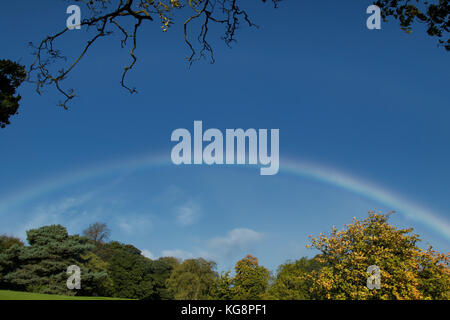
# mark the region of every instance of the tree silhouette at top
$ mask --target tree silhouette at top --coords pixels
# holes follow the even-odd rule
[[[94,30],[87,42],[73,62],[56,71],[51,66],[56,62],[65,58],[55,45],[55,40],[60,38],[67,34],[68,28],[46,37],[35,47],[35,60],[29,71],[35,74],[34,82],[36,83],[38,93],[45,85],[54,85],[63,95],[65,100],[59,104],[67,109],[67,103],[75,97],[74,90],[62,88],[61,83],[86,54],[92,45],[101,38],[107,37],[116,32],[122,35],[121,44],[122,48],[129,46],[131,62],[125,66],[121,78],[121,85],[131,93],[137,92],[135,88],[129,87],[125,81],[126,75],[135,65],[138,58],[135,52],[137,47],[139,31],[144,24],[157,21],[163,32],[167,31],[176,20],[181,20],[183,24],[183,36],[189,52],[187,59],[190,65],[204,56],[214,63],[214,52],[210,40],[211,29],[215,26],[222,27],[222,39],[228,46],[236,41],[237,31],[242,25],[257,27],[244,7],[250,1],[238,0],[167,0],[163,1],[147,0],[74,0],[83,6],[82,11],[90,13],[90,17],[81,21],[81,26],[85,26]],[[449,9],[448,0],[440,0],[436,3],[422,0],[411,1],[407,0],[378,0],[374,3],[381,8],[381,15],[386,21],[390,16],[400,21],[401,28],[410,33],[413,25],[417,21],[427,24],[427,33],[433,37],[438,37],[439,44],[450,50],[450,40],[448,40],[449,18]],[[271,2],[275,8],[281,0],[256,0],[264,2]],[[130,24],[125,22],[127,19],[134,22]]]

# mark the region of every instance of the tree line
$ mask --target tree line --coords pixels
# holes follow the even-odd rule
[[[248,300],[269,299],[292,300],[325,299],[450,299],[450,255],[438,252],[431,247],[425,250],[418,247],[421,238],[410,229],[399,229],[387,222],[390,215],[371,212],[364,220],[355,219],[340,231],[333,227],[330,233],[311,237],[310,247],[320,252],[313,258],[303,257],[295,261],[289,261],[279,266],[274,274],[260,264],[255,256],[247,255],[236,263],[233,271],[217,273],[215,262],[203,258],[180,260],[173,257],[163,257],[152,260],[142,255],[141,251],[132,245],[109,240],[110,231],[105,223],[95,223],[91,225],[80,235],[69,235],[65,227],[58,225],[45,226],[27,231],[27,246],[18,238],[6,235],[0,236],[0,289],[67,295],[100,296],[155,300],[180,299],[205,300],[209,299],[228,300]],[[66,270],[71,264],[81,267],[81,290],[69,290],[66,285],[67,275]],[[381,289],[370,289],[367,285],[367,267],[374,265],[380,268]]]

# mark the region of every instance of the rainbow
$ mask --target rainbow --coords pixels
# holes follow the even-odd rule
[[[283,159],[280,163],[281,172],[288,172],[294,175],[311,178],[351,192],[377,202],[382,203],[398,213],[427,226],[441,235],[450,241],[450,223],[438,215],[425,208],[406,200],[401,197],[396,195],[392,192],[368,182],[363,181],[359,179],[330,168],[320,166],[303,161]]]
[[[329,167],[320,166],[306,161],[286,158],[281,158],[280,163],[280,174],[285,174],[302,177],[307,177],[350,192],[381,203],[403,215],[427,226],[450,241],[450,226],[449,222],[429,210],[404,199],[385,189]],[[142,155],[131,158],[72,171],[66,174],[58,175],[45,181],[34,183],[23,189],[0,198],[0,216],[5,214],[14,207],[41,197],[53,191],[98,177],[105,176],[120,172],[131,172],[148,168],[171,166],[170,153],[153,155]],[[269,177],[261,177],[262,180]]]

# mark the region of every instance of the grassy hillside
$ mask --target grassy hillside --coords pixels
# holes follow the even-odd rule
[[[104,297],[93,297],[71,296],[54,295],[46,294],[41,294],[35,293],[23,292],[4,290],[0,290],[0,300],[123,300],[123,299]]]

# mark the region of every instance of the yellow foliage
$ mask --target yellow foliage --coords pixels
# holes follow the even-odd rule
[[[339,232],[334,226],[329,236],[322,234],[315,238],[311,237],[311,244],[306,247],[318,249],[321,253],[315,258],[324,266],[318,271],[314,271],[304,277],[313,283],[310,291],[313,297],[319,299],[450,299],[450,256],[436,251],[431,248],[423,250],[416,245],[420,240],[417,234],[412,234],[412,229],[398,229],[387,222],[390,214],[378,214],[371,211],[368,217],[361,221],[355,218],[352,224],[347,225]],[[381,281],[381,289],[368,289],[367,284],[368,275],[367,268],[372,265],[380,267]]]

